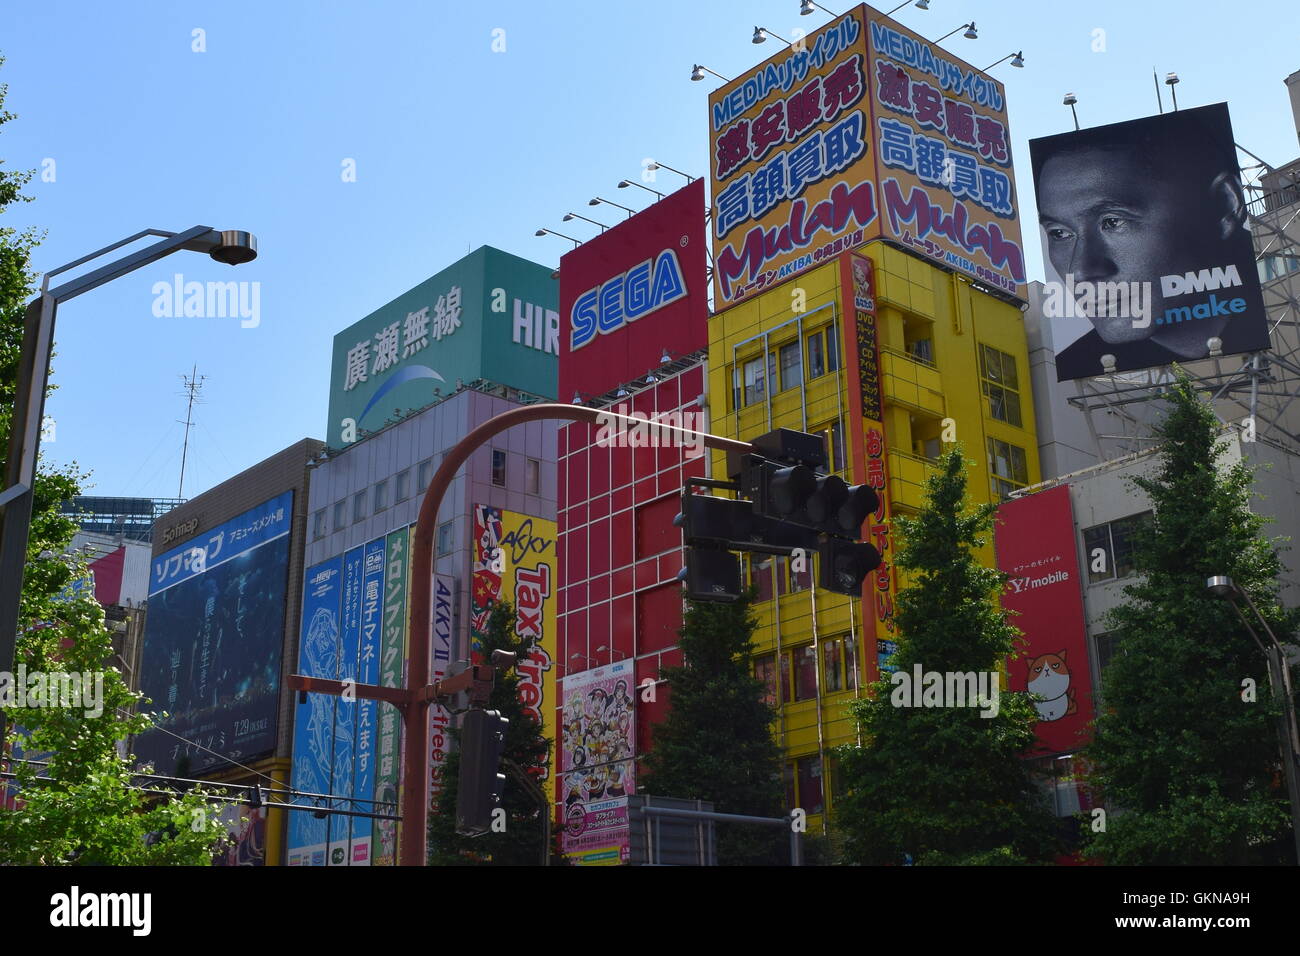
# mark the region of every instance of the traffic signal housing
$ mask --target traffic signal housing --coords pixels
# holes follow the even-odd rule
[[[684,583],[688,597],[693,600],[732,603],[739,601],[744,593],[743,578],[739,556],[729,550],[732,542],[746,539],[750,533],[752,511],[751,502],[714,496],[684,493],[682,501],[682,510],[674,520],[674,524],[682,529],[685,546],[685,566],[677,577]]]
[[[878,551],[872,544],[850,541],[827,536],[818,545],[818,584],[821,588],[837,593],[854,596],[861,596],[863,581],[869,573],[879,567],[882,559]]]
[[[476,836],[488,832],[491,827],[493,811],[500,806],[506,777],[500,771],[500,759],[509,722],[496,711],[472,709],[465,714],[461,729],[459,773],[456,806],[456,829],[461,835]]]

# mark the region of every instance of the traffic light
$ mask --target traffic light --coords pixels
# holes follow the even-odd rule
[[[725,603],[734,603],[740,600],[744,592],[740,557],[731,551],[718,548],[688,548],[685,555],[686,565],[678,575],[678,579],[685,583],[687,596],[692,600]]]
[[[872,544],[844,540],[826,535],[818,545],[819,562],[818,577],[818,587],[837,593],[854,596],[861,596],[862,583],[866,576],[881,564],[881,556]]]
[[[749,501],[714,496],[683,493],[681,511],[672,522],[682,529],[685,548],[685,566],[678,575],[692,600],[731,603],[738,601],[744,593],[740,558],[729,550],[733,542],[746,540],[751,533],[752,507]]]
[[[496,711],[472,709],[465,714],[461,730],[459,774],[456,805],[456,828],[458,833],[468,836],[477,836],[487,832],[491,828],[493,812],[500,804],[506,777],[499,772],[500,759],[509,722]]]
[[[753,515],[802,526],[818,532],[857,539],[861,536],[861,525],[878,506],[879,500],[874,490],[865,485],[848,486],[839,476],[819,474],[804,464],[786,464],[770,460],[758,455],[748,455],[741,461],[741,491],[753,499]]]

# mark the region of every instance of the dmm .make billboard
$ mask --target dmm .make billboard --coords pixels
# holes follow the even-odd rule
[[[136,738],[134,749],[140,760],[152,762],[159,773],[185,775],[263,756],[274,750],[277,733],[278,694],[284,626],[293,492],[286,492],[153,559],[149,584],[149,607],[142,660],[141,688],[155,712],[166,711],[155,728]]]
[[[1040,718],[1036,730],[1040,751],[1053,754],[1071,753],[1087,741],[1082,735],[1095,714],[1073,517],[1068,485],[1009,500],[999,507],[994,539],[998,568],[1011,576],[1001,600],[1004,608],[1016,612],[1011,622],[1023,632],[1019,659],[1008,663],[1010,689],[1040,695],[1035,704]]]
[[[707,347],[707,296],[704,180],[700,178],[561,257],[559,398],[567,403],[575,393],[593,397],[645,374],[658,366],[665,349],[674,359]]]
[[[716,310],[874,238],[887,239],[1008,293],[1024,297],[1025,272],[1014,190],[1004,96],[1001,85],[876,11],[861,5],[711,94],[709,104]]]
[[[410,411],[422,408],[455,391],[458,384],[483,379],[547,397],[555,398],[559,335],[558,288],[551,269],[485,245],[341,332],[334,337],[326,444],[338,449]]]
[[[1222,355],[1269,348],[1269,336],[1228,107],[1222,103],[1033,140],[1030,145],[1047,276],[1043,300],[1044,317],[1052,323],[1058,382],[1103,374],[1102,355],[1113,355],[1117,372],[1209,357],[1211,340],[1218,338]]]
[[[474,663],[482,663],[482,643],[493,606],[502,599],[515,606],[515,633],[534,642],[515,670],[520,679],[519,697],[525,711],[537,719],[547,739],[554,741],[555,681],[553,663],[557,650],[557,615],[558,569],[555,522],[479,504],[474,506],[474,540],[471,558],[471,656]],[[553,776],[548,766],[537,781],[544,791],[549,790]]]

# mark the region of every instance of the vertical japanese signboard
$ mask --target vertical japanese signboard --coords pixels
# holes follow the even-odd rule
[[[405,656],[407,579],[409,572],[407,528],[401,528],[387,536],[385,545],[382,636],[379,653],[379,684],[389,687],[402,687]],[[394,705],[381,701],[377,705],[378,728],[374,799],[390,807],[375,806],[378,812],[397,814],[400,776],[401,713]],[[393,820],[376,820],[374,826],[373,866],[395,865],[397,850],[397,823]]]
[[[1080,575],[1069,486],[1060,486],[1002,503],[994,535],[998,568],[1010,576],[1002,598],[1003,608],[1015,612],[1014,625],[1022,631],[1019,658],[1008,663],[1010,690],[1032,692],[1041,698],[1034,703],[1040,717],[1036,729],[1039,753],[1068,754],[1087,742],[1086,729],[1095,716]]]
[[[999,84],[880,13],[861,5],[712,93],[709,101],[716,309],[722,308],[872,239],[885,238],[1008,293],[1024,297],[1025,270],[1015,207],[1004,99]]]
[[[342,557],[336,557],[306,570],[297,673],[308,677],[337,678],[341,630]],[[332,777],[337,696],[311,693],[296,706],[291,781],[293,790],[310,793],[329,793]],[[304,812],[289,812],[288,817],[287,865],[325,865],[328,842],[328,821]]]
[[[360,684],[376,684],[379,670],[379,646],[383,616],[383,600],[385,538],[379,538],[367,544],[364,549],[361,624],[356,680]],[[356,706],[355,754],[353,781],[353,797],[364,802],[355,805],[365,812],[371,812],[375,781],[375,754],[378,702],[372,699],[358,699]],[[370,865],[372,829],[372,819],[365,817],[354,817],[352,823],[350,865]]]
[[[454,630],[454,603],[455,591],[452,576],[435,574],[433,584],[433,638],[431,659],[432,665],[431,680],[435,682],[447,675],[453,646]],[[451,714],[445,707],[435,701],[429,707],[429,804],[431,812],[436,813],[444,788],[443,780],[450,738]]]
[[[559,793],[564,824],[562,849],[578,865],[615,865],[627,861],[629,852],[627,795],[635,792],[635,763],[633,753],[635,734],[634,667],[632,661],[621,661],[564,678]]]
[[[133,748],[141,760],[153,763],[158,773],[185,775],[269,754],[275,747],[293,496],[288,491],[152,559],[149,584],[149,608],[142,659],[141,690],[152,702],[152,710],[168,712],[155,729],[138,737]]]
[[[875,513],[869,517],[867,539],[881,555],[881,564],[864,580],[863,619],[867,661],[876,660],[878,668],[892,651],[896,631],[894,598],[897,587],[888,482],[887,445],[885,439],[873,262],[861,254],[848,254],[841,257],[841,292],[844,353],[852,358],[846,363],[850,420],[861,424],[849,429],[854,483],[864,483],[876,490],[880,503]],[[871,653],[873,639],[876,653]]]
[[[494,603],[504,599],[514,604],[516,633],[534,641],[527,655],[518,663],[519,696],[524,709],[538,720],[546,737],[554,741],[554,676],[552,665],[556,647],[556,522],[504,511],[487,505],[474,505],[471,629],[474,661],[482,660],[482,641]],[[550,779],[549,767],[540,776],[539,785]]]
[[[355,681],[357,677],[357,663],[361,632],[363,573],[363,548],[358,547],[344,555],[343,582],[342,630],[336,680]],[[352,796],[357,702],[340,696],[335,711],[335,744],[332,767],[332,788],[329,792],[346,800]],[[331,815],[329,822],[329,843],[326,865],[337,866],[348,865],[351,833],[350,818],[340,815]]]

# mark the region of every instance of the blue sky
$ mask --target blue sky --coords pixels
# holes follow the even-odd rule
[[[827,23],[826,15],[798,16],[799,0],[610,2],[304,2],[125,2],[107,5],[49,0],[8,16],[0,47],[12,121],[0,130],[0,156],[10,169],[54,168],[54,182],[33,181],[27,191],[36,201],[7,212],[5,225],[46,230],[33,264],[49,269],[147,227],[180,230],[196,224],[251,230],[259,237],[260,259],[237,270],[182,252],[60,309],[54,395],[46,404],[57,425],[46,455],[91,469],[94,494],[175,496],[185,409],[181,377],[195,364],[207,376],[192,438],[184,494],[191,497],[303,437],[323,437],[333,334],[484,243],[554,266],[569,243],[532,235],[540,225],[586,239],[596,227],[559,221],[569,210],[613,222],[618,210],[589,210],[585,201],[597,194],[640,208],[649,194],[613,188],[650,156],[698,176],[707,171],[707,94],[716,81],[688,82],[695,61],[732,78],[776,51],[749,41],[756,23],[786,37]],[[1199,0],[1167,4],[1112,0],[1053,5],[1037,0],[933,0],[927,12],[908,6],[895,17],[930,39],[974,18],[980,39],[949,38],[942,46],[980,68],[1015,50],[1024,50],[1026,69],[996,68],[1005,85],[1031,277],[1041,278],[1026,141],[1072,127],[1063,93],[1076,92],[1081,123],[1099,125],[1156,112],[1151,70],[1180,73],[1180,107],[1228,100],[1238,142],[1276,166],[1300,154],[1282,79],[1300,67],[1300,14],[1274,4],[1267,27],[1245,8]],[[261,283],[260,325],[244,329],[237,318],[154,318],[152,285],[181,271],[187,281],[242,279]],[[206,53],[192,51],[194,29],[204,30]],[[356,162],[356,182],[341,181],[346,159]],[[494,30],[504,30],[505,52],[492,52]],[[661,171],[667,189],[682,180]]]

